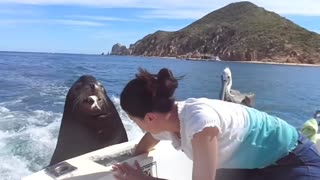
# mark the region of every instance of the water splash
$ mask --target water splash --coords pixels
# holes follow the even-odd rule
[[[143,133],[139,127],[130,119],[125,111],[121,108],[120,103],[120,99],[114,96],[112,96],[111,99],[113,102],[119,114],[119,115],[122,120],[128,135],[129,141],[134,140],[140,139],[143,135]]]
[[[56,145],[62,114],[49,111],[38,110],[30,111],[25,110],[13,111],[3,105],[8,104],[12,104],[12,102],[1,103],[0,110],[0,161],[5,163],[0,163],[0,178],[6,180],[17,180],[24,176],[26,176],[40,170],[44,167],[48,165]],[[112,96],[111,98],[122,120],[128,134],[129,140],[135,140],[141,138],[143,134],[139,127],[134,124],[120,106],[119,98]]]
[[[8,108],[0,106],[0,158],[1,163],[0,166],[0,175],[1,179],[11,180],[15,180],[32,173],[41,169],[49,163],[49,159],[53,152],[57,138],[58,130],[60,123],[61,115],[60,113],[46,112],[41,110],[31,111],[12,111]]]

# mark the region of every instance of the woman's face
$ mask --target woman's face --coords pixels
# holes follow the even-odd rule
[[[133,116],[128,114],[129,113],[127,113],[130,119],[134,121],[140,128],[143,132],[148,131],[147,125],[144,121],[143,119],[136,117]]]
[[[155,134],[159,133],[164,130],[161,129],[161,125],[159,125],[159,121],[158,116],[154,113],[147,113],[144,118],[144,119],[139,118],[131,115],[127,113],[130,119],[131,119],[143,130],[141,131],[145,131]]]

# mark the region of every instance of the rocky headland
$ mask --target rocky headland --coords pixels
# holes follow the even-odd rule
[[[115,44],[112,48],[111,55],[153,56],[162,57],[173,57],[183,59],[214,59],[212,60],[220,59],[230,61],[265,62],[286,63],[309,64],[320,64],[320,35],[314,32],[309,31],[299,26],[287,19],[273,12],[268,11],[249,2],[240,2],[230,4],[222,8],[212,12],[182,29],[172,32],[160,31],[147,35],[142,39],[133,44],[128,48],[119,44]]]

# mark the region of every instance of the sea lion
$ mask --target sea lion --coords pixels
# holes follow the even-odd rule
[[[114,105],[107,95],[106,91],[102,85],[97,81],[95,77],[88,75],[84,75],[79,78],[72,86],[69,90],[65,102],[64,111],[62,119],[56,147],[50,162],[50,165],[52,165],[65,160],[71,158],[96,150],[112,145],[128,141],[127,134],[119,115]]]

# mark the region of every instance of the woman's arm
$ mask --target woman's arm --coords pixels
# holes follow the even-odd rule
[[[195,134],[194,135],[192,140],[193,156],[193,175],[192,179],[195,180],[214,180],[215,178],[217,166],[218,158],[217,160],[218,149],[218,145],[217,136],[219,132],[218,128],[214,127],[207,127],[202,130],[202,131]]]
[[[127,163],[117,164],[112,167],[115,172],[116,170],[116,173],[114,175],[115,179],[120,180],[167,180],[165,179],[156,178],[151,176],[146,176],[148,175],[144,174],[142,169],[137,161],[135,161],[135,165],[136,167],[134,168],[128,165]]]
[[[114,176],[117,180],[165,180],[163,179],[157,178],[149,176],[143,173],[142,169],[137,161],[136,160],[135,165],[136,167],[134,168],[130,166],[126,163],[118,164],[113,165],[113,170],[116,171],[116,175],[115,173]],[[145,134],[137,145],[133,154],[138,155],[149,152],[157,143],[158,145],[159,140],[154,138],[149,132],[145,133]]]
[[[145,134],[137,145],[135,149],[134,155],[138,155],[149,152],[154,146],[158,144],[159,140],[154,138],[148,131],[146,134],[145,132]]]

